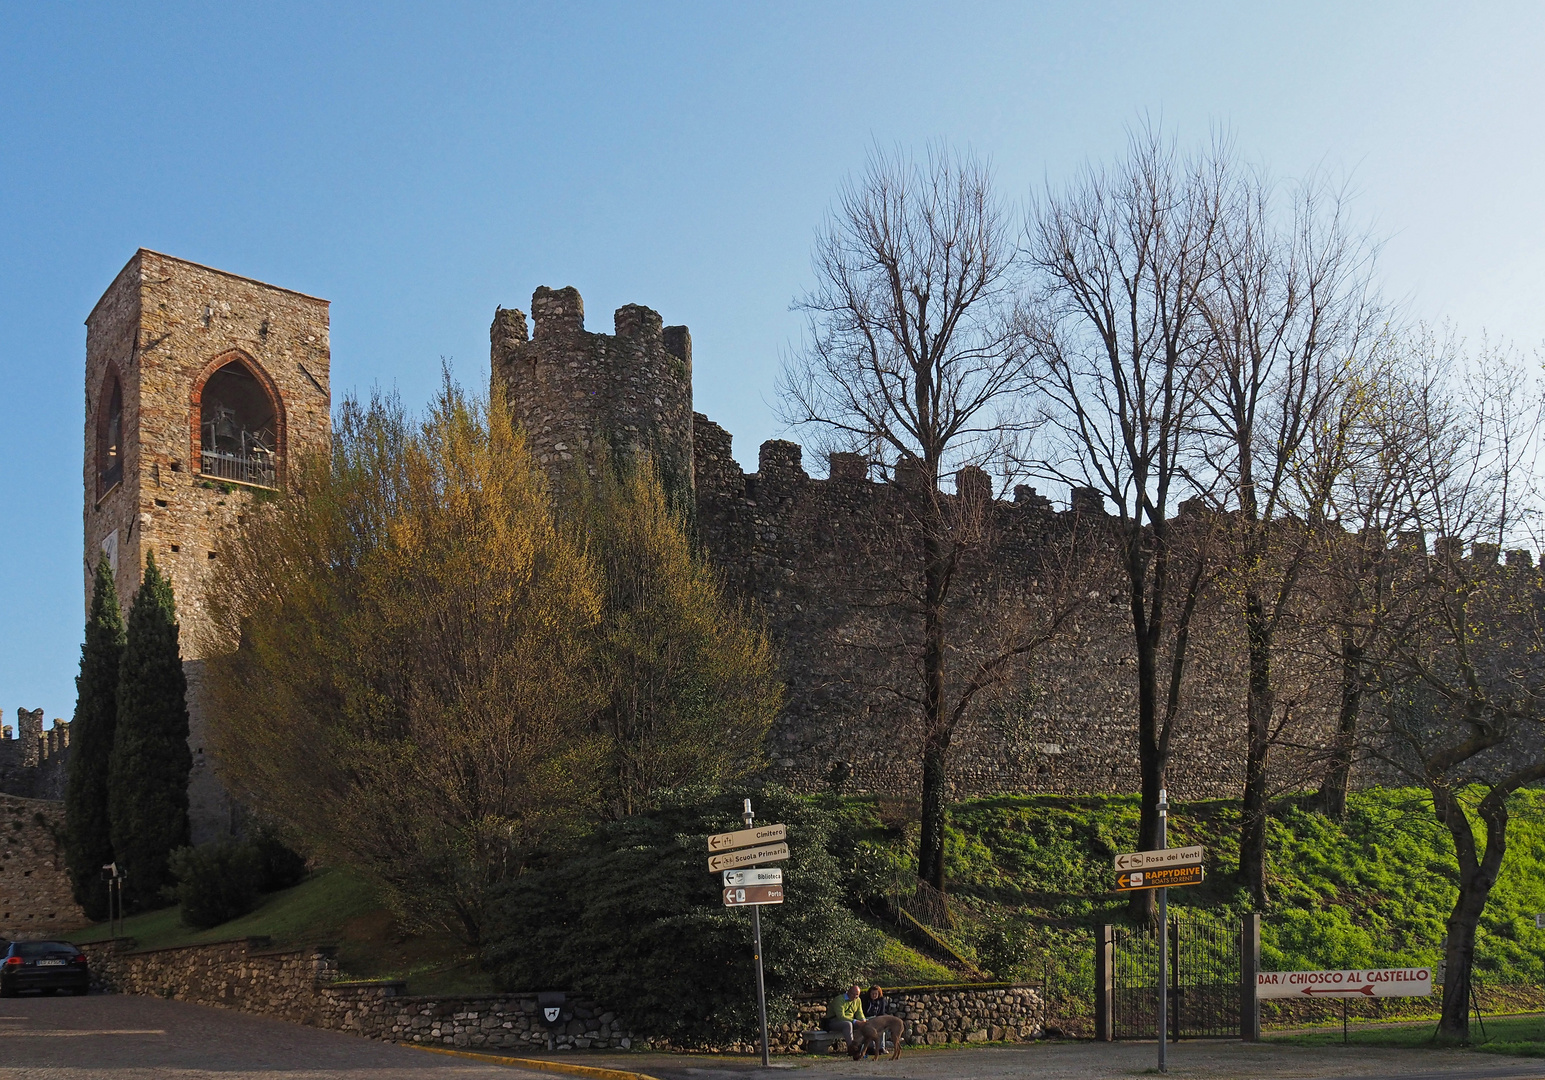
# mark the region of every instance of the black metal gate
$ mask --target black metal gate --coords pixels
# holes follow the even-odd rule
[[[1169,953],[1169,1038],[1240,1037],[1241,938],[1239,926],[1200,914],[1172,915],[1166,936]],[[1158,936],[1153,929],[1115,926],[1111,928],[1110,975],[1110,1036],[1117,1039],[1155,1039],[1157,1018]]]

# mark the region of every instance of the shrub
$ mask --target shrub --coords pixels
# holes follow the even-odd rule
[[[252,841],[257,851],[261,867],[260,892],[269,893],[292,887],[298,884],[305,878],[307,870],[305,857],[290,848],[273,832],[265,829],[259,831]]]
[[[686,1046],[710,1046],[755,1039],[757,1022],[749,911],[723,907],[720,876],[707,872],[705,835],[740,828],[741,798],[729,794],[701,796],[600,826],[572,856],[556,855],[503,888],[491,906],[485,961],[506,990],[570,987],[626,1014],[636,1033]],[[792,1018],[794,994],[834,990],[862,969],[868,934],[844,903],[843,863],[852,855],[839,849],[840,822],[835,812],[772,787],[751,792],[760,822],[787,824],[791,859],[784,864],[787,902],[763,908],[764,961],[770,1023]]]
[[[222,924],[249,912],[256,904],[263,878],[263,859],[257,844],[245,841],[223,840],[192,847],[178,848],[170,857],[169,866],[177,882],[172,891],[179,902],[182,921],[191,928],[206,929]]]

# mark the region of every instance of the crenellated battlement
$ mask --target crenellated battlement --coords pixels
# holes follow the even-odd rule
[[[25,798],[46,799],[62,799],[67,778],[71,729],[71,722],[55,719],[52,728],[43,729],[44,709],[17,708],[16,738],[12,737],[13,727],[5,724],[0,733],[0,792]]]
[[[582,296],[572,287],[554,289],[544,286],[534,291],[530,307],[534,330],[528,338],[526,314],[516,309],[497,309],[490,331],[492,378],[501,383],[516,420],[526,432],[534,453],[555,481],[574,463],[589,464],[598,454],[651,455],[671,484],[689,492],[693,482],[691,342],[686,326],[665,326],[658,312],[632,303],[615,310],[612,335],[586,331]]]

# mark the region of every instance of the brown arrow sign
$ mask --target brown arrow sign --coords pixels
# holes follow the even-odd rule
[[[754,866],[759,863],[781,861],[789,858],[788,844],[780,843],[772,845],[729,852],[710,856],[708,862],[709,870],[713,872]]]
[[[716,853],[753,845],[765,844],[786,839],[786,826],[781,823],[732,832],[712,835],[707,838],[708,851]]]
[[[775,904],[780,904],[784,902],[783,886],[754,886],[723,888],[723,901],[725,906],[741,906]]]

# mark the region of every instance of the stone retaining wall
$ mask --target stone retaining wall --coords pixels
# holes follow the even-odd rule
[[[632,1036],[622,1018],[589,1000],[568,995],[556,1026],[546,1025],[535,993],[470,997],[408,996],[401,982],[352,982],[340,980],[335,952],[329,945],[274,950],[266,937],[245,939],[139,952],[126,939],[85,945],[97,990],[155,996],[248,1012],[386,1041],[433,1044],[473,1049],[536,1051],[555,1049],[626,1049],[647,1043]],[[916,988],[891,992],[894,1013],[903,1019],[908,1044],[1032,1039],[1041,1035],[1048,1017],[1040,992],[1028,986],[998,985]],[[794,1022],[771,1029],[768,1040],[775,1052],[797,1052],[804,1031],[823,1026],[825,1000],[802,999]]]

